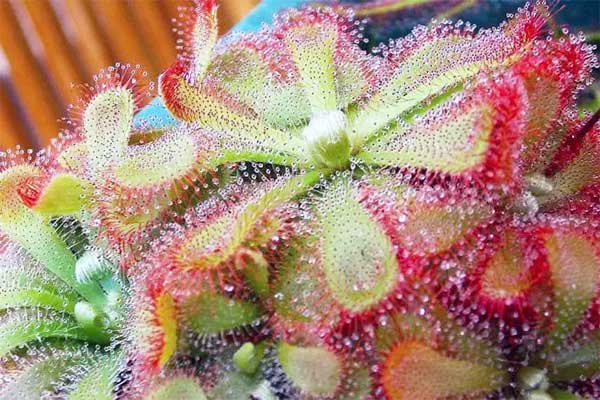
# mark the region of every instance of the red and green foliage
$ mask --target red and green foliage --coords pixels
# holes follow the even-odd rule
[[[176,63],[161,75],[157,90],[176,123],[152,130],[134,122],[135,115],[149,100],[154,87],[137,68],[120,64],[103,70],[85,90],[58,142],[35,157],[21,149],[0,154],[0,398],[52,396],[71,399],[385,399],[389,400],[498,399],[599,399],[600,393],[600,115],[579,112],[576,101],[599,63],[583,37],[574,34],[552,35],[545,27],[552,11],[542,2],[522,8],[499,27],[479,30],[470,24],[441,22],[415,27],[411,34],[367,52],[361,49],[363,23],[350,10],[308,7],[287,11],[256,33],[235,35],[217,42],[217,8],[215,0],[199,0],[182,12],[180,54]]]

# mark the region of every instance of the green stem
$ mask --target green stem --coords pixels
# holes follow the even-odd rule
[[[38,341],[47,338],[64,338],[103,344],[109,343],[107,336],[91,335],[86,332],[74,321],[53,318],[50,314],[49,316],[41,318],[30,318],[26,317],[5,323],[0,326],[0,358],[16,348],[24,346],[29,342]]]
[[[56,232],[39,216],[30,211],[26,213],[20,213],[19,218],[11,223],[3,224],[0,228],[8,235],[10,239],[21,245],[28,253],[50,271],[75,290],[93,304],[101,307],[105,302],[105,297],[101,288],[96,282],[84,283],[77,282],[75,278],[75,270],[76,258]]]
[[[76,303],[74,314],[79,325],[88,336],[94,341],[100,343],[108,343],[110,339],[110,335],[106,331],[103,325],[103,319],[104,315],[96,310],[90,303],[83,301]]]
[[[11,308],[16,308],[37,306],[41,307],[50,308],[58,311],[62,311],[73,314],[75,305],[75,302],[70,299],[40,288],[22,288],[20,289],[12,290],[4,293],[0,293],[0,310]]]
[[[553,400],[585,400],[584,398],[570,392],[551,388],[548,392],[552,397]]]
[[[227,150],[222,152],[221,156],[210,161],[209,167],[217,167],[227,163],[250,162],[256,162],[290,166],[294,166],[299,168],[311,166],[308,159],[304,160],[296,156],[280,153],[281,154],[265,152],[263,153],[255,151],[243,151]]]

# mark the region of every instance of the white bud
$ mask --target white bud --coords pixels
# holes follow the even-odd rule
[[[319,165],[332,168],[342,168],[347,164],[350,156],[350,142],[345,130],[347,123],[347,118],[345,114],[338,110],[330,110],[314,115],[302,133],[306,141],[307,149],[314,161]]]

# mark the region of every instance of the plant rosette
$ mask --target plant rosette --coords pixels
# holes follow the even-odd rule
[[[56,144],[36,157],[20,150],[3,153],[0,162],[0,365],[7,378],[0,382],[0,397],[11,398],[13,393],[78,398],[212,399],[591,399],[600,397],[600,344],[599,155],[600,113],[578,112],[576,96],[590,84],[597,59],[581,35],[549,32],[546,26],[553,13],[543,1],[524,6],[498,27],[478,29],[468,23],[443,21],[415,27],[409,35],[364,51],[364,24],[350,8],[306,7],[284,11],[255,33],[237,33],[217,42],[217,6],[215,0],[199,0],[179,12],[179,59],[158,78],[158,94],[172,118],[168,127],[135,118],[153,93],[139,68],[118,64],[100,72],[73,109],[68,128]],[[397,2],[366,2],[365,7],[386,7]]]

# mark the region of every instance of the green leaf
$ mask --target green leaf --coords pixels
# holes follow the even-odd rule
[[[114,397],[114,383],[123,359],[123,353],[118,352],[108,355],[102,355],[90,361],[93,361],[87,367],[84,374],[73,384],[74,388],[68,393],[67,400],[86,400],[92,398],[96,400],[112,400]]]
[[[30,179],[39,178],[41,172],[32,166],[20,165],[0,173],[0,230],[8,236],[10,240],[22,246],[33,258],[67,284],[76,290],[83,296],[95,304],[102,304],[105,300],[101,288],[95,284],[79,284],[75,278],[75,257],[68,247],[53,228],[48,223],[47,218],[27,207],[21,200],[18,193],[18,188]]]
[[[190,301],[186,310],[186,320],[192,330],[203,335],[211,335],[250,325],[264,314],[259,305],[246,301],[231,299],[215,293],[216,294],[203,294]]]
[[[552,319],[553,325],[548,335],[543,352],[547,354],[560,350],[567,338],[581,322],[597,293],[600,282],[600,261],[597,255],[597,249],[592,239],[577,231],[576,230],[558,230],[545,236],[545,246],[547,251],[554,290],[554,310]]]
[[[17,308],[37,306],[72,313],[77,299],[77,294],[70,288],[42,267],[16,245],[10,243],[5,249],[0,258],[0,310],[11,308]]]
[[[92,305],[86,301],[80,301],[75,305],[74,312],[74,316],[76,321],[86,335],[88,336],[89,340],[100,343],[107,343],[111,340],[106,331],[106,316],[101,313]]]
[[[193,170],[196,163],[200,161],[201,150],[199,145],[187,131],[168,131],[152,142],[128,147],[127,152],[115,167],[114,173],[119,182],[128,187],[146,187],[172,181],[183,176]]]
[[[336,86],[334,75],[334,54],[337,41],[339,28],[335,22],[326,19],[317,23],[311,23],[307,21],[303,24],[297,21],[285,31],[283,40],[290,52],[293,61],[299,72],[305,95],[311,105],[312,113],[316,114],[322,111],[333,110],[337,109]]]
[[[197,88],[189,84],[184,76],[166,73],[161,76],[161,91],[165,103],[176,116],[186,121],[196,122],[204,128],[209,128],[224,134],[223,138],[236,138],[239,142],[251,145],[250,149],[261,148],[268,153],[275,154],[282,153],[294,158],[301,162],[306,161],[307,158],[303,151],[302,141],[297,137],[292,136],[289,132],[285,132],[265,124],[254,116],[241,113],[232,105],[218,95],[207,90]],[[243,151],[243,147],[237,147],[233,150],[239,149]],[[222,150],[227,150],[227,146],[222,146]]]
[[[310,106],[304,95],[304,90],[300,83],[281,82],[270,72],[272,67],[267,64],[266,55],[251,47],[245,46],[243,43],[239,45],[233,44],[226,52],[216,55],[211,64],[209,75],[222,77],[220,82],[229,95],[247,104],[271,125],[278,127],[300,126],[310,115]],[[255,38],[260,40],[265,38]]]
[[[4,376],[8,381],[0,387],[0,400],[13,400],[17,399],[32,400],[36,400],[42,398],[44,394],[55,389],[62,379],[69,375],[73,367],[90,357],[90,353],[83,348],[68,346],[63,349],[52,348],[51,350],[45,349],[38,350],[37,356],[31,359],[26,356],[22,357],[17,363],[17,370],[12,372],[12,374]],[[18,364],[24,363],[23,367]]]
[[[236,366],[243,372],[250,375],[254,374],[257,371],[264,356],[266,345],[264,342],[256,345],[250,342],[246,342],[237,350],[233,357],[233,360]]]
[[[75,304],[72,300],[66,299],[60,294],[58,294],[38,288],[21,288],[8,291],[0,290],[0,309],[30,307],[39,307],[50,308],[59,311],[64,311],[69,313],[73,313]]]
[[[342,380],[342,373],[343,366],[341,360],[337,356],[327,349],[319,347],[299,347],[283,342],[281,342],[277,347],[279,362],[288,379],[305,394],[316,397],[329,397],[333,396],[340,385]]]
[[[540,198],[540,204],[556,202],[577,194],[582,189],[586,187],[600,182],[600,129],[596,128],[587,134],[587,135],[576,155],[569,159],[549,180],[553,190],[548,194]]]
[[[493,65],[493,60],[485,60],[484,53],[481,48],[475,53],[476,47],[481,47],[481,43],[469,37],[460,35],[451,35],[446,37],[434,38],[425,42],[411,53],[398,67],[392,77],[357,111],[353,128],[359,143],[363,142],[403,113],[418,105],[426,99],[435,95],[474,76],[484,67]]]
[[[437,399],[483,395],[494,391],[499,387],[499,383],[505,380],[501,371],[466,360],[462,360],[447,356],[438,350],[417,342],[406,342],[397,346],[388,356],[383,374],[384,387],[390,398],[412,398]]]
[[[74,176],[69,174],[59,174],[54,176],[46,186],[40,198],[34,207],[34,210],[48,217],[69,215],[78,213],[83,210],[87,206],[91,192],[91,189],[89,184]]]
[[[552,356],[549,375],[552,381],[567,381],[581,379],[584,377],[590,378],[600,372],[600,332],[595,332],[590,338],[570,348],[560,350]]]
[[[378,73],[380,67],[378,57],[366,53],[353,43],[343,43],[347,47],[342,51],[338,51],[334,58],[335,66],[335,70],[337,105],[338,110],[342,110],[351,108],[358,101],[364,97],[373,84],[372,83],[373,76]]]
[[[15,349],[24,346],[31,342],[38,341],[49,338],[63,338],[87,341],[91,339],[77,324],[73,319],[65,316],[58,313],[38,310],[30,310],[26,311],[14,311],[7,314],[0,320],[0,358]]]
[[[168,378],[163,382],[154,386],[144,398],[144,400],[169,400],[173,399],[184,400],[207,400],[207,397],[199,384],[195,379],[182,376],[178,377]]]
[[[561,390],[554,388],[549,388],[548,392],[552,397],[553,400],[588,400],[585,398],[568,391]]]
[[[55,230],[48,225],[41,216],[33,215],[24,218],[21,223],[14,221],[14,224],[5,227],[4,232],[8,233],[9,237],[21,245],[39,262],[43,265],[51,272],[92,302],[96,304],[102,304],[104,301],[104,296],[101,289],[97,284],[91,283],[83,284],[76,281],[75,276],[75,268],[76,260],[73,254],[64,242],[60,239]]]
[[[119,183],[127,187],[137,188],[154,187],[158,185],[167,184],[180,180],[190,179],[193,175],[213,173],[219,166],[243,161],[264,162],[285,165],[298,165],[298,159],[290,155],[262,145],[255,140],[246,140],[238,134],[232,134],[228,132],[216,132],[207,130],[199,132],[189,129],[181,129],[166,132],[157,139],[149,143],[135,145],[128,148],[126,154],[119,164],[115,166],[114,174]]]
[[[517,172],[514,159],[520,154],[522,136],[524,132],[524,118],[526,107],[526,92],[521,81],[508,74],[491,79],[482,77],[470,91],[459,95],[452,101],[431,110],[424,116],[416,119],[411,123],[400,121],[393,127],[377,136],[373,136],[371,141],[365,144],[357,159],[372,165],[419,169],[426,169],[431,176],[438,174],[451,175],[479,184],[486,182],[509,184],[513,181]]]
[[[124,155],[128,145],[129,136],[132,126],[135,105],[133,95],[128,89],[121,87],[113,87],[95,95],[87,105],[83,114],[84,137],[85,137],[90,165],[96,175],[109,166],[118,164]]]
[[[315,265],[306,261],[312,257],[316,246],[314,242],[316,238],[312,237],[303,237],[298,239],[302,245],[294,245],[289,247],[289,254],[282,260],[276,276],[273,288],[270,293],[273,298],[273,303],[277,316],[283,321],[290,322],[291,324],[317,322],[324,316],[329,315],[332,311],[328,302],[323,302],[320,295],[322,291],[321,275],[315,271]]]
[[[447,251],[460,242],[470,238],[477,227],[483,226],[488,223],[493,215],[493,211],[490,205],[477,198],[462,195],[453,191],[426,187],[416,189],[405,184],[402,180],[379,173],[374,173],[367,176],[369,184],[374,186],[377,191],[395,204],[395,208],[389,217],[397,217],[402,219],[395,227],[399,233],[397,239],[405,249],[416,255],[429,256]]]
[[[400,41],[390,51],[392,60],[397,66],[394,72],[366,102],[361,105],[354,117],[353,133],[355,138],[355,147],[360,145],[400,116],[430,99],[473,78],[481,71],[514,62],[519,56],[519,50],[526,46],[536,35],[538,26],[545,15],[545,10],[535,10],[527,9],[520,13],[502,29],[484,30],[475,35],[457,28],[441,25],[431,27],[426,30],[420,27],[415,29],[412,35]],[[521,29],[528,24],[532,25],[526,33]]]
[[[433,114],[440,111],[433,111],[429,118],[418,120],[411,125],[400,121],[397,127],[365,145],[362,152],[356,158],[372,165],[423,168],[430,170],[453,174],[457,174],[473,169],[484,162],[491,145],[491,134],[494,127],[493,120],[494,109],[487,103],[473,105],[465,110],[453,110],[447,114]]]
[[[256,191],[258,193],[251,197],[242,204],[236,212],[226,214],[212,223],[199,229],[186,243],[182,248],[181,258],[185,265],[192,267],[215,265],[227,260],[234,255],[249,238],[250,233],[256,228],[256,224],[265,213],[304,193],[320,180],[323,175],[320,171],[312,171],[305,174],[282,178],[274,183]],[[215,247],[215,243],[222,243],[218,246],[218,251],[205,253],[206,248]],[[267,231],[267,226],[262,228]]]
[[[244,257],[247,261],[243,267],[243,272],[248,283],[256,293],[260,296],[268,294],[270,290],[269,281],[269,265],[260,251],[247,251]]]
[[[229,140],[227,134],[221,134],[221,146],[219,150],[214,152],[207,160],[207,166],[215,168],[222,165],[243,162],[265,163],[272,164],[290,166],[298,168],[304,168],[312,166],[306,154],[300,157],[276,150],[263,145],[259,142],[252,140],[245,141],[240,137]],[[298,146],[303,146],[303,143],[297,143]]]
[[[260,374],[250,375],[236,371],[225,374],[219,382],[212,388],[207,397],[212,400],[248,400],[251,395],[262,392],[274,397],[258,397],[262,400],[275,400],[276,398],[270,392],[268,388],[268,384],[261,380],[262,378]]]
[[[358,201],[355,190],[344,178],[327,190],[317,207],[320,242],[320,257],[328,286],[337,301],[350,310],[359,311],[366,309],[383,299],[395,288],[398,275],[398,267],[393,246],[381,227],[372,218]]]

